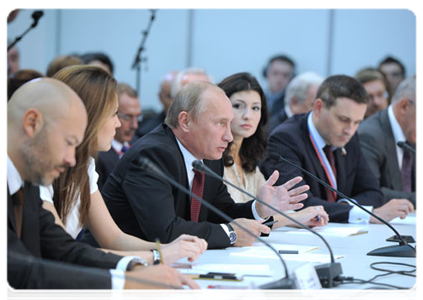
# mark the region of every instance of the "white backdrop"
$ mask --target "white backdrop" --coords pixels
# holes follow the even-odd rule
[[[314,71],[324,76],[342,73],[353,76],[361,67],[374,66],[386,55],[397,57],[405,64],[408,76],[416,72],[416,17],[412,11],[396,9],[387,10],[377,9],[354,10],[350,9],[248,9],[244,10],[234,9],[164,9],[158,10],[146,43],[146,49],[142,55],[148,59],[143,64],[141,79],[141,101],[144,108],[161,109],[157,96],[160,79],[166,72],[193,66],[205,68],[217,82],[229,75],[241,71],[251,72],[267,88],[261,72],[269,57],[281,53],[291,56],[297,65],[297,72]],[[124,81],[135,87],[136,73],[131,66],[151,15],[150,9],[45,9],[37,27],[28,33],[18,44],[21,57],[21,68],[32,68],[45,73],[48,64],[56,55],[102,51],[110,56],[115,66],[114,74],[118,81]],[[32,24],[31,14],[35,9],[21,10],[17,18],[7,26],[7,37],[12,40]]]

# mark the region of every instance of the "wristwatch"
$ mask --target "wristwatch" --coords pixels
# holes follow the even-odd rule
[[[126,269],[127,271],[131,271],[136,265],[143,265],[141,266],[147,267],[149,265],[147,261],[143,259],[138,257],[139,258],[133,258],[128,264]]]
[[[160,264],[161,260],[160,252],[159,251],[155,249],[151,249],[151,250],[153,254],[153,265],[156,265]]]
[[[228,228],[229,232],[229,234],[230,244],[232,245],[236,243],[238,237],[236,232],[234,230],[232,226],[228,223],[229,224],[226,224]]]

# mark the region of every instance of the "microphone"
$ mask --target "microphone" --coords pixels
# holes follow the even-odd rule
[[[398,146],[404,150],[406,150],[413,153],[414,155],[416,154],[416,150],[413,148],[408,144],[402,141],[399,141],[397,144]]]
[[[7,47],[7,51],[8,51],[13,47],[15,46],[17,42],[18,42],[33,28],[37,26],[39,20],[43,15],[43,11],[39,10],[38,11],[34,11],[32,15],[33,20],[33,24],[21,35],[15,38],[14,42],[12,43]]]
[[[31,28],[33,28],[37,26],[39,20],[43,15],[44,14],[43,11],[39,10],[38,11],[34,11],[32,15],[33,21],[33,25],[32,23]]]
[[[204,164],[200,161],[197,160],[192,163],[192,165],[196,170],[204,172],[210,176],[222,181],[261,203],[286,218],[303,228],[311,232],[319,237],[325,244],[329,251],[330,255],[331,262],[330,263],[317,266],[315,268],[320,280],[323,287],[334,287],[334,281],[338,276],[342,274],[342,268],[340,263],[335,262],[334,256],[331,248],[327,241],[318,233],[312,230],[303,224],[294,219],[288,215],[272,206],[243,189],[237,186],[231,182],[222,177],[217,174]]]
[[[397,237],[399,241],[399,245],[395,246],[382,247],[369,252],[367,255],[376,256],[406,257],[416,257],[416,249],[407,243],[404,238],[400,235],[394,227],[384,220],[378,216],[368,210],[361,205],[357,203],[353,200],[331,186],[313,174],[308,171],[275,153],[270,155],[279,160],[279,162],[283,161],[300,170],[324,186],[343,198],[349,200],[350,203],[352,203],[378,220],[389,227],[394,232]]]
[[[206,207],[230,223],[231,222],[239,227],[248,234],[256,238],[265,245],[273,251],[279,258],[284,268],[285,272],[285,277],[281,278],[281,279],[271,283],[260,286],[260,288],[265,289],[295,289],[296,285],[295,280],[289,277],[288,270],[285,262],[277,250],[268,243],[261,238],[256,236],[248,229],[240,224],[232,218],[206,201],[190,191],[184,186],[179,183],[159,169],[152,161],[145,157],[141,157],[138,161],[140,167],[157,175],[164,179],[177,188],[188,195],[193,197]]]

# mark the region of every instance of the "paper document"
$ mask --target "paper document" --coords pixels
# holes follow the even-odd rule
[[[255,264],[251,265],[241,264],[193,264],[191,269],[179,269],[180,272],[184,274],[206,274],[210,272],[235,273],[238,275],[249,276],[273,276],[273,272],[268,265],[261,265]]]
[[[330,254],[314,254],[309,252],[307,253],[293,255],[291,254],[281,254],[283,259],[289,261],[300,261],[318,263],[330,263]],[[251,248],[244,251],[230,253],[230,255],[244,257],[252,257],[259,258],[274,259],[279,260],[279,258],[274,252],[267,248],[265,249],[257,247],[255,248]],[[334,255],[334,258],[337,259],[345,257],[344,255]]]
[[[297,252],[294,254],[300,254],[319,249],[321,248],[318,246],[297,245],[287,244],[281,244],[271,243],[270,245],[278,251],[279,253],[284,254],[284,252]],[[245,247],[241,248],[246,250],[250,249],[254,249],[261,248],[265,250],[270,250],[267,246],[263,245],[261,242],[256,242],[250,247]]]
[[[350,225],[346,226],[338,226],[340,227],[330,226],[313,228],[312,230],[317,231],[320,235],[324,236],[337,237],[344,237],[351,236],[368,233],[368,232],[367,228],[358,226]],[[294,234],[296,235],[301,234],[305,234],[309,235],[312,234],[312,233],[304,229],[299,229],[291,231],[286,231],[285,234]]]
[[[404,219],[400,219],[399,217],[394,219],[389,222],[391,224],[408,225],[416,225],[416,215],[415,213],[411,213]]]

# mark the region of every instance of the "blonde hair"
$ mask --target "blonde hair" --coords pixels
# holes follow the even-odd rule
[[[72,168],[68,167],[64,173],[57,179],[53,182],[54,192],[53,198],[56,209],[64,224],[66,224],[67,215],[80,195],[80,215],[79,219],[81,224],[85,225],[87,221],[90,204],[90,188],[88,172],[88,168],[90,157],[97,157],[97,137],[100,130],[116,108],[117,94],[117,85],[116,81],[108,72],[101,68],[92,66],[77,65],[64,68],[52,77],[65,83],[69,86],[79,95],[86,107],[88,118],[88,122],[83,141],[76,149],[76,165]]]

